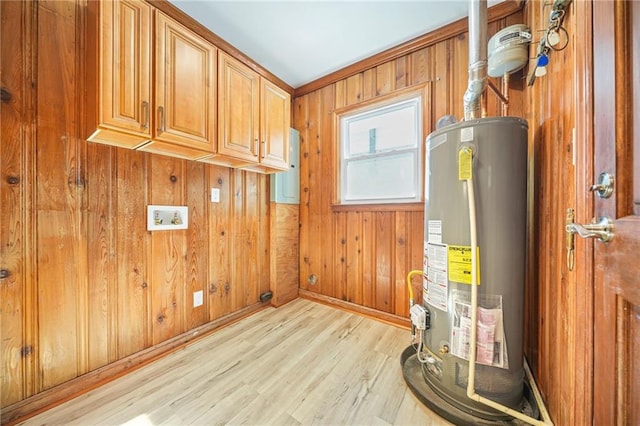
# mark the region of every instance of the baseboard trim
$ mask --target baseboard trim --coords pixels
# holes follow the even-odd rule
[[[299,294],[300,297],[344,310],[350,312],[359,314],[386,323],[406,329],[410,329],[410,322],[409,318],[406,318],[349,302],[312,292],[308,290],[300,289]]]

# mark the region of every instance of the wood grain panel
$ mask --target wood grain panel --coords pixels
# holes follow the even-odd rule
[[[270,203],[270,244],[271,248],[270,255],[270,287],[273,293],[272,305],[277,307],[289,302],[298,297],[299,281],[299,241],[298,237],[299,229],[299,206],[294,204]]]
[[[151,304],[153,337],[152,344],[157,344],[169,338],[185,331],[185,272],[184,263],[187,249],[186,230],[151,231],[151,247],[150,278],[149,287],[151,291]],[[171,205],[178,206],[183,205],[183,188],[185,177],[183,160],[162,156],[152,156],[148,165],[150,204],[159,205]]]
[[[375,276],[376,289],[375,308],[384,312],[393,312],[394,306],[394,299],[395,249],[394,238],[395,232],[394,223],[395,213],[391,212],[376,212],[375,217],[376,240],[374,244],[376,256]],[[365,246],[365,250],[370,248]]]
[[[208,297],[207,299],[209,277],[208,272],[209,246],[208,241],[208,208],[209,204],[207,196],[209,192],[208,180],[206,174],[206,168],[204,164],[193,162],[186,162],[186,180],[185,203],[189,208],[189,227],[186,232],[187,246],[185,280],[186,288],[185,297],[186,329],[189,330],[208,322]],[[194,307],[194,292],[202,292],[203,302],[202,306]]]
[[[112,214],[115,200],[112,196],[114,189],[111,184],[115,181],[115,149],[98,144],[93,144],[87,147],[86,174],[94,178],[87,182],[87,254],[89,283],[88,288],[88,341],[89,371],[98,368],[116,359],[113,318],[116,306],[115,281],[116,274],[114,218]]]
[[[332,239],[334,245],[335,266],[333,270],[334,274],[332,278],[333,288],[330,296],[343,300],[347,300],[346,289],[346,285],[354,285],[351,283],[347,283],[347,253],[346,249],[347,239],[347,229],[348,225],[346,212],[340,212],[333,215],[334,224],[333,229],[335,233]]]
[[[150,334],[150,297],[148,264],[146,260],[149,256],[150,236],[146,231],[146,207],[148,203],[147,178],[147,156],[140,152],[114,148],[116,152],[116,181],[114,187],[114,196],[116,200],[114,230],[116,237],[116,248],[115,253],[117,266],[116,283],[116,317],[115,321],[117,357],[119,359],[139,351],[151,345]]]
[[[209,239],[210,243],[209,268],[210,279],[208,288],[209,308],[209,315],[211,319],[219,318],[231,312],[229,301],[229,284],[232,274],[230,267],[231,263],[231,248],[230,241],[232,233],[229,215],[231,202],[232,186],[230,169],[218,166],[212,166],[209,170],[209,187],[220,189],[220,202],[211,204],[209,210]]]
[[[33,382],[26,373],[32,369],[35,354],[29,326],[31,314],[26,308],[29,301],[26,296],[32,294],[28,272],[30,251],[27,237],[32,226],[32,218],[29,214],[29,202],[27,189],[33,179],[23,166],[33,151],[33,138],[31,126],[24,125],[23,119],[31,120],[34,114],[30,107],[31,93],[24,77],[32,77],[33,70],[25,48],[33,42],[29,19],[22,19],[23,14],[30,15],[32,4],[21,2],[1,2],[0,9],[2,20],[0,27],[0,36],[2,40],[12,39],[11,43],[3,43],[1,47],[2,81],[3,98],[0,104],[0,120],[2,131],[2,142],[0,146],[0,205],[0,266],[9,276],[0,279],[0,334],[2,338],[0,374],[3,378],[0,385],[0,405],[5,406],[20,400],[30,393]]]
[[[362,213],[357,211],[345,213],[347,218],[345,245],[345,252],[346,274],[344,281],[344,286],[345,300],[349,302],[361,305],[363,304],[363,270],[363,255],[362,232]]]
[[[60,92],[69,94],[61,98],[56,91],[38,91],[37,114],[42,118],[39,124],[36,146],[36,178],[37,184],[36,205],[36,242],[38,278],[39,358],[40,362],[41,386],[44,390],[78,375],[81,362],[80,347],[82,336],[78,332],[78,319],[84,306],[77,303],[81,291],[77,267],[83,262],[79,251],[80,197],[85,184],[79,170],[77,126],[77,110],[73,101],[78,96],[76,82],[77,78],[74,59],[76,4],[72,2],[45,2],[39,3],[38,18],[38,34],[49,34],[51,41],[49,49],[38,49],[38,87],[58,87]]]

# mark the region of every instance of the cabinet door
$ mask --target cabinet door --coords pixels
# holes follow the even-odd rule
[[[290,95],[286,92],[265,79],[261,79],[261,106],[260,110],[261,118],[261,136],[260,161],[262,165],[272,167],[278,169],[287,170],[289,166],[289,145],[290,111],[291,106]]]
[[[156,41],[155,110],[154,140],[168,143],[203,151],[203,155],[215,152],[216,96],[216,48],[206,41],[164,14],[157,12],[156,19]]]
[[[218,110],[219,114],[218,143],[218,153],[252,162],[258,163],[259,143],[258,139],[259,109],[259,75],[238,61],[220,51],[219,64],[219,101]]]
[[[151,9],[147,3],[140,1],[121,0],[100,3],[100,22],[99,39],[100,60],[99,64],[100,84],[99,127],[132,133],[131,138],[125,138],[121,141],[114,141],[116,145],[131,147],[150,137],[150,89],[151,85],[150,62]]]

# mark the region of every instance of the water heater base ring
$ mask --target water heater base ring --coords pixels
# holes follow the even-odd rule
[[[482,426],[495,426],[500,425],[507,426],[526,425],[521,421],[515,419],[508,421],[495,421],[483,419],[470,414],[451,404],[437,394],[425,380],[423,376],[421,363],[417,359],[413,346],[409,346],[402,352],[400,360],[405,381],[412,392],[424,405],[443,418],[457,425]],[[524,404],[534,413],[526,413],[537,419],[539,411],[529,385],[525,380],[524,387],[523,398],[525,399]]]

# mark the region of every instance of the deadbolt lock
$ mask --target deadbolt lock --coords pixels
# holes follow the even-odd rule
[[[593,185],[589,189],[590,192],[595,192],[598,197],[604,199],[609,198],[612,194],[614,190],[614,183],[615,179],[612,175],[606,172],[604,172],[599,175],[597,183]]]

